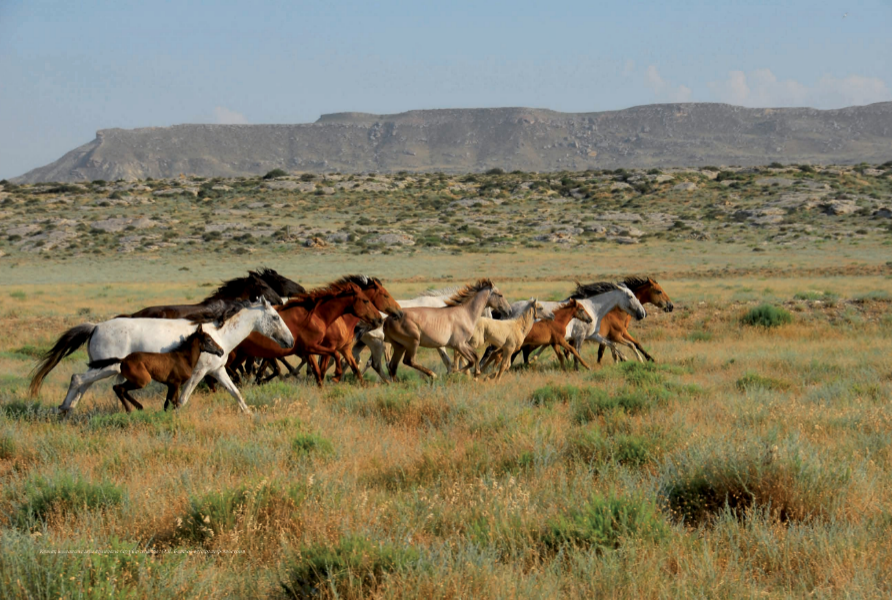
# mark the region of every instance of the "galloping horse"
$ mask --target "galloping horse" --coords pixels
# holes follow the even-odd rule
[[[480,373],[477,354],[467,343],[486,307],[507,312],[509,305],[490,279],[482,279],[474,284],[463,287],[446,302],[447,306],[442,308],[422,307],[404,308],[403,318],[389,317],[384,324],[385,340],[393,345],[393,354],[388,366],[391,378],[395,378],[400,360],[435,380],[437,374],[416,362],[415,357],[418,347],[435,348],[448,347],[456,350],[473,365],[475,378]]]
[[[380,314],[370,300],[354,282],[343,279],[321,288],[296,296],[277,310],[295,338],[293,347],[286,349],[277,348],[262,336],[251,335],[240,346],[240,352],[246,355],[266,359],[274,359],[294,354],[309,361],[318,385],[323,386],[322,376],[314,355],[333,355],[337,349],[324,344],[324,337],[330,325],[343,314],[352,314],[376,328],[382,320]]]
[[[601,336],[617,344],[621,344],[631,347],[635,353],[638,360],[643,361],[642,355],[648,361],[655,361],[643,348],[640,343],[631,336],[627,329],[631,321],[631,316],[622,312],[618,309],[614,309],[603,318],[600,330]],[[660,285],[654,280],[647,276],[629,276],[622,283],[628,287],[642,304],[650,303],[662,309],[667,313],[673,311],[674,305]],[[599,343],[598,356],[598,362],[600,365],[605,349],[605,345]],[[619,351],[614,347],[610,347],[615,362]]]
[[[195,323],[184,319],[115,318],[99,324],[87,323],[69,329],[43,357],[35,369],[29,389],[31,396],[36,396],[44,379],[61,360],[87,342],[90,362],[123,357],[135,352],[169,352],[178,346],[197,329]],[[251,413],[239,392],[225,371],[225,357],[252,332],[275,341],[281,348],[292,348],[295,339],[277,312],[265,298],[252,303],[245,301],[231,302],[224,312],[229,317],[221,324],[205,324],[207,330],[225,352],[223,357],[202,354],[177,403],[180,407],[187,402],[195,386],[205,375],[210,374],[237,400],[242,412]],[[65,400],[59,409],[63,414],[73,409],[90,386],[97,381],[120,374],[120,363],[73,375]]]
[[[546,319],[554,319],[555,315],[544,307],[536,298],[532,298],[526,303],[526,307],[518,317],[512,319],[500,320],[483,317],[477,322],[474,334],[469,342],[472,347],[479,348],[485,344],[491,346],[493,350],[488,358],[481,367],[481,371],[485,371],[488,366],[498,361],[498,367],[493,377],[496,381],[500,380],[505,370],[510,367],[511,357],[520,348],[528,334],[537,320]]]
[[[537,348],[551,346],[560,361],[561,369],[565,369],[564,357],[559,350],[560,347],[576,358],[587,369],[591,368],[566,340],[567,327],[571,320],[575,319],[585,323],[591,323],[592,319],[585,307],[575,299],[571,299],[555,309],[553,319],[535,322],[525,338],[520,349],[511,356],[511,363],[518,353],[522,351],[524,356],[524,364],[528,366],[530,353]]]

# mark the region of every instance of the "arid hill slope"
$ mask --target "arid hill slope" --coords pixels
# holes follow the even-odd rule
[[[598,113],[567,113],[525,108],[426,110],[390,115],[343,113],[322,116],[316,123],[295,125],[181,125],[169,127],[101,130],[93,141],[68,153],[54,163],[22,175],[16,182],[106,180],[174,177],[182,173],[207,177],[256,175],[277,168],[293,171],[428,171],[467,172],[499,167],[506,170],[547,171],[615,168],[766,164],[773,161],[788,163],[835,163],[880,162],[892,158],[892,102],[834,110],[819,110],[803,108],[751,109],[722,104],[700,103],[651,105]]]

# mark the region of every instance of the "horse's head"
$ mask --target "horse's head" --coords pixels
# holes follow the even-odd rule
[[[256,307],[260,312],[260,318],[255,325],[254,330],[262,335],[272,339],[283,348],[288,349],[294,347],[294,339],[292,334],[279,313],[267,299],[263,297],[254,302],[258,303]]]
[[[403,318],[403,312],[400,306],[377,278],[367,278],[369,283],[362,288],[364,293],[371,301],[378,310],[399,319]]]
[[[529,301],[534,311],[534,319],[539,320],[550,320],[555,318],[554,314],[551,310],[547,309],[534,297]]]
[[[656,306],[663,309],[664,312],[672,312],[674,308],[673,303],[659,284],[651,278],[648,278],[648,285],[641,296],[641,302],[654,304]]]
[[[584,305],[575,299],[571,299],[567,305],[575,310],[572,317],[584,323],[592,323],[593,319],[591,315]]]
[[[199,347],[201,352],[206,352],[218,356],[222,356],[224,352],[223,348],[207,333],[203,329],[202,325],[199,325],[193,336],[197,338],[199,342]]]
[[[497,287],[493,286],[486,306],[494,310],[505,313],[510,313],[511,309],[510,305]]]
[[[618,306],[624,311],[633,317],[637,320],[645,319],[646,315],[646,311],[641,303],[630,289],[624,285],[621,284],[617,287],[621,294],[621,298]]]
[[[380,327],[383,323],[383,319],[378,309],[365,292],[355,284],[351,283],[345,288],[345,292],[353,297],[353,302],[348,312],[351,312],[362,321],[375,328]]]

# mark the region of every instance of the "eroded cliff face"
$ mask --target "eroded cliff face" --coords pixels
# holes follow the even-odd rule
[[[341,113],[322,116],[316,123],[295,125],[182,125],[160,128],[100,130],[94,140],[72,151],[50,165],[30,171],[14,181],[22,182],[136,179],[173,177],[183,173],[207,177],[255,175],[277,168],[293,171],[428,171],[467,172],[499,167],[506,170],[542,171],[717,165],[760,165],[775,161],[786,163],[839,163],[876,162],[892,158],[892,102],[834,110],[820,110],[803,108],[751,109],[722,104],[700,103],[651,105],[600,113],[560,113],[548,110],[520,108],[429,110],[387,115]]]

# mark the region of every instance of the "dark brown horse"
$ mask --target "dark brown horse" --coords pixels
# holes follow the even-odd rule
[[[308,359],[318,385],[322,386],[322,376],[314,355],[334,355],[337,349],[324,343],[325,334],[333,322],[343,315],[350,314],[378,328],[383,320],[378,310],[368,297],[355,283],[342,279],[327,286],[295,297],[277,310],[294,337],[295,343],[291,349],[283,349],[264,336],[252,334],[238,347],[245,355],[266,359],[272,359],[293,355]]]
[[[139,410],[143,410],[143,406],[131,395],[130,391],[142,389],[153,380],[167,385],[168,391],[163,409],[167,410],[171,403],[175,403],[180,387],[190,378],[202,352],[207,352],[221,357],[224,352],[217,342],[199,326],[195,332],[188,336],[181,345],[169,352],[163,353],[139,352],[129,354],[123,359],[113,358],[96,361],[89,363],[90,369],[100,369],[117,363],[121,363],[121,374],[127,381],[121,384],[114,385],[113,389],[127,412],[131,412],[128,401]]]
[[[631,316],[616,307],[604,317],[600,325],[600,335],[605,338],[617,344],[629,345],[639,358],[638,352],[649,361],[654,362],[653,357],[646,352],[638,341],[629,334],[628,327],[631,321]],[[663,309],[664,312],[672,312],[674,308],[672,301],[658,283],[652,278],[645,276],[630,276],[621,282],[631,290],[641,304],[650,303]],[[598,362],[600,365],[605,349],[605,345],[599,345],[598,356]],[[617,360],[616,352],[612,349],[614,360]]]
[[[261,297],[266,298],[271,304],[276,305],[282,304],[282,298],[269,284],[256,274],[251,273],[247,276],[226,281],[212,294],[197,304],[181,305],[165,305],[148,307],[129,315],[119,315],[118,317],[175,319],[189,319],[197,323],[218,322],[226,321],[227,312],[230,305],[230,301],[255,300]]]

